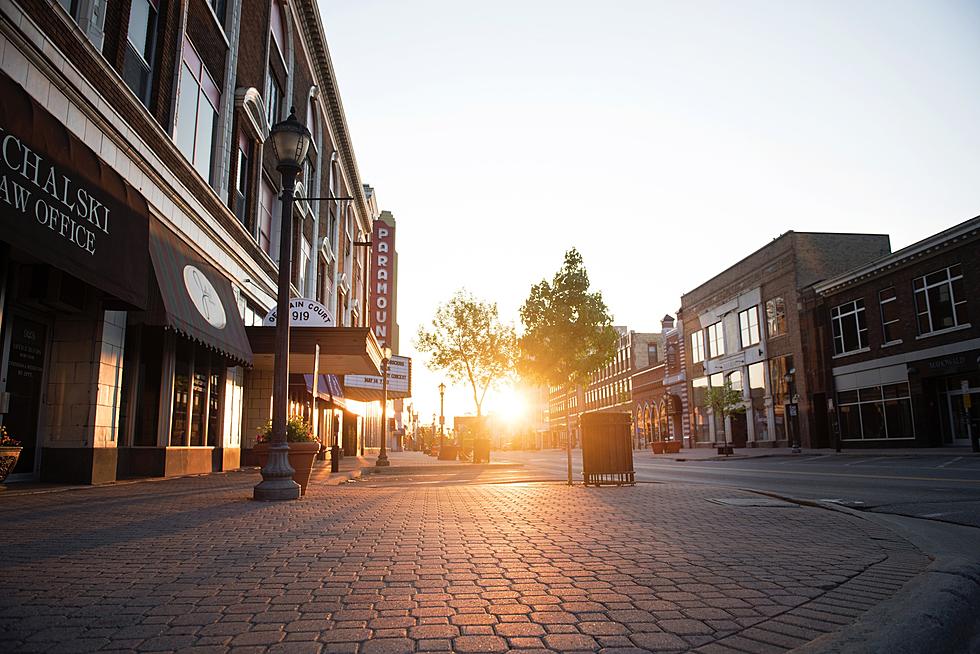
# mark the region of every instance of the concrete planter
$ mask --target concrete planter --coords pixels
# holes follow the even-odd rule
[[[17,464],[22,447],[0,447],[0,484],[4,481]]]
[[[315,442],[293,442],[288,444],[289,448],[288,456],[289,464],[294,469],[293,480],[301,486],[301,494],[305,495],[317,454],[320,448],[320,443]],[[268,459],[269,453],[269,443],[257,443],[251,450],[257,457],[259,466],[264,467]]]
[[[664,453],[679,453],[681,449],[681,441],[664,441]]]
[[[665,450],[664,451],[665,441],[652,441],[650,444],[653,454],[663,454]]]

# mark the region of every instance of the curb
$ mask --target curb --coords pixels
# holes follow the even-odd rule
[[[840,512],[870,521],[895,533],[912,544],[932,559],[932,563],[922,572],[907,582],[896,595],[866,612],[854,623],[838,631],[824,635],[792,651],[796,654],[918,654],[922,652],[980,652],[980,621],[976,612],[980,603],[980,562],[961,553],[964,548],[974,554],[977,530],[970,527],[887,514],[874,514],[835,504],[791,497],[754,489],[742,490],[779,499],[805,506]],[[949,535],[956,533],[967,545],[959,547]],[[913,529],[909,523],[915,524],[920,530]]]

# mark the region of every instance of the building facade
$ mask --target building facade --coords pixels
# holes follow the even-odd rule
[[[974,325],[980,289],[980,216],[816,285],[812,316],[825,361],[823,383],[828,400],[825,442],[834,443],[838,437],[842,447],[890,447],[968,445],[980,429],[980,325]]]
[[[290,359],[298,373],[313,373],[313,342],[324,353],[320,373],[377,373],[379,349],[367,326],[368,249],[362,247],[379,212],[360,180],[316,5],[312,0],[159,3],[148,0],[66,1],[8,0],[0,17],[2,180],[0,187],[0,326],[3,348],[0,370],[0,420],[26,446],[15,477],[93,483],[131,476],[180,474],[234,468],[270,414],[271,351],[260,324],[275,303],[280,245],[280,177],[269,137],[271,126],[292,111],[311,130],[312,146],[297,188],[290,238],[292,294],[319,302],[337,333],[293,338],[302,354]],[[337,406],[325,421],[335,433],[357,431],[362,415]],[[294,411],[310,398],[301,391],[292,397]]]
[[[680,314],[686,341],[684,361],[690,404],[688,412],[692,446],[710,447],[723,442],[739,447],[782,446],[797,443],[809,447],[819,444],[812,434],[819,433],[826,399],[814,382],[820,375],[807,322],[800,318],[805,291],[814,284],[889,253],[889,239],[887,235],[811,233],[789,231],[682,297]],[[721,419],[706,406],[707,388],[722,387],[727,383],[742,393],[744,412]]]
[[[635,446],[642,448],[654,441],[678,441],[689,447],[690,437],[689,424],[685,417],[688,403],[685,372],[682,364],[684,343],[682,331],[671,315],[665,315],[661,322],[662,327],[659,356],[655,360],[651,359],[651,366],[634,373],[632,379],[632,395],[634,436]]]

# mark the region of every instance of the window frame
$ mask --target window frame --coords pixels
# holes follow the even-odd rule
[[[897,292],[894,286],[890,286],[882,289],[878,293],[879,309],[879,315],[881,323],[882,331],[883,346],[901,343],[902,339],[897,337],[894,333],[890,333],[889,326],[894,325],[900,325],[901,321],[900,317],[896,312],[896,318],[889,320],[886,317],[886,305],[897,303]],[[892,293],[890,297],[885,297],[888,292]]]
[[[866,351],[868,350],[868,331],[863,297],[855,299],[833,306],[830,313],[831,321],[831,331],[834,348],[835,357],[839,357]],[[857,330],[857,347],[853,349],[847,349],[847,340],[845,336],[844,327],[846,320],[853,315],[853,323]]]
[[[708,358],[712,359],[726,355],[723,321],[718,321],[706,327],[708,346]]]
[[[967,298],[957,300],[954,282],[960,282],[961,288],[964,278],[961,265],[957,263],[945,268],[914,278],[912,282],[916,313],[916,323],[920,337],[971,326],[967,313],[965,320],[961,321],[959,311],[966,313]],[[937,328],[933,319],[932,303],[929,291],[947,286],[948,290],[953,324]],[[945,272],[945,279],[937,282],[929,283],[928,278]],[[928,319],[929,331],[923,331],[922,319],[923,315]],[[924,301],[925,309],[921,309],[920,298]],[[957,274],[952,274],[955,268]]]
[[[691,334],[691,348],[692,364],[700,363],[705,361],[705,340],[704,329],[700,329]]]
[[[738,313],[740,340],[741,350],[756,345],[761,342],[761,326],[759,322],[759,317],[758,304],[753,306]],[[754,317],[755,320],[754,325],[749,318]],[[747,331],[749,340],[746,342],[746,335]],[[743,324],[743,316],[745,319],[747,324]],[[754,336],[755,340],[751,340]]]
[[[767,300],[765,305],[766,311],[766,320],[767,338],[771,339],[788,334],[788,321],[784,296],[774,296]],[[777,310],[779,306],[782,310]],[[777,331],[780,327],[781,331]]]
[[[173,139],[184,156],[188,155],[180,145],[178,134],[182,114],[181,107],[185,107],[189,89],[184,88],[184,68],[189,72],[195,83],[193,98],[195,102],[193,111],[194,121],[192,152],[188,160],[210,186],[214,161],[214,151],[219,113],[218,108],[221,104],[221,92],[193,45],[185,34],[181,50],[176,108],[174,114]],[[200,112],[202,96],[210,106],[213,113],[211,129],[211,142],[206,149],[208,153],[206,175],[202,170],[198,157],[200,150],[199,145],[201,112]]]

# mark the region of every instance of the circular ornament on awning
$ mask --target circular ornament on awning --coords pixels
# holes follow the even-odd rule
[[[223,329],[227,321],[226,314],[217,291],[202,271],[192,265],[186,265],[183,270],[183,276],[186,289],[196,309],[209,324],[218,329]]]

